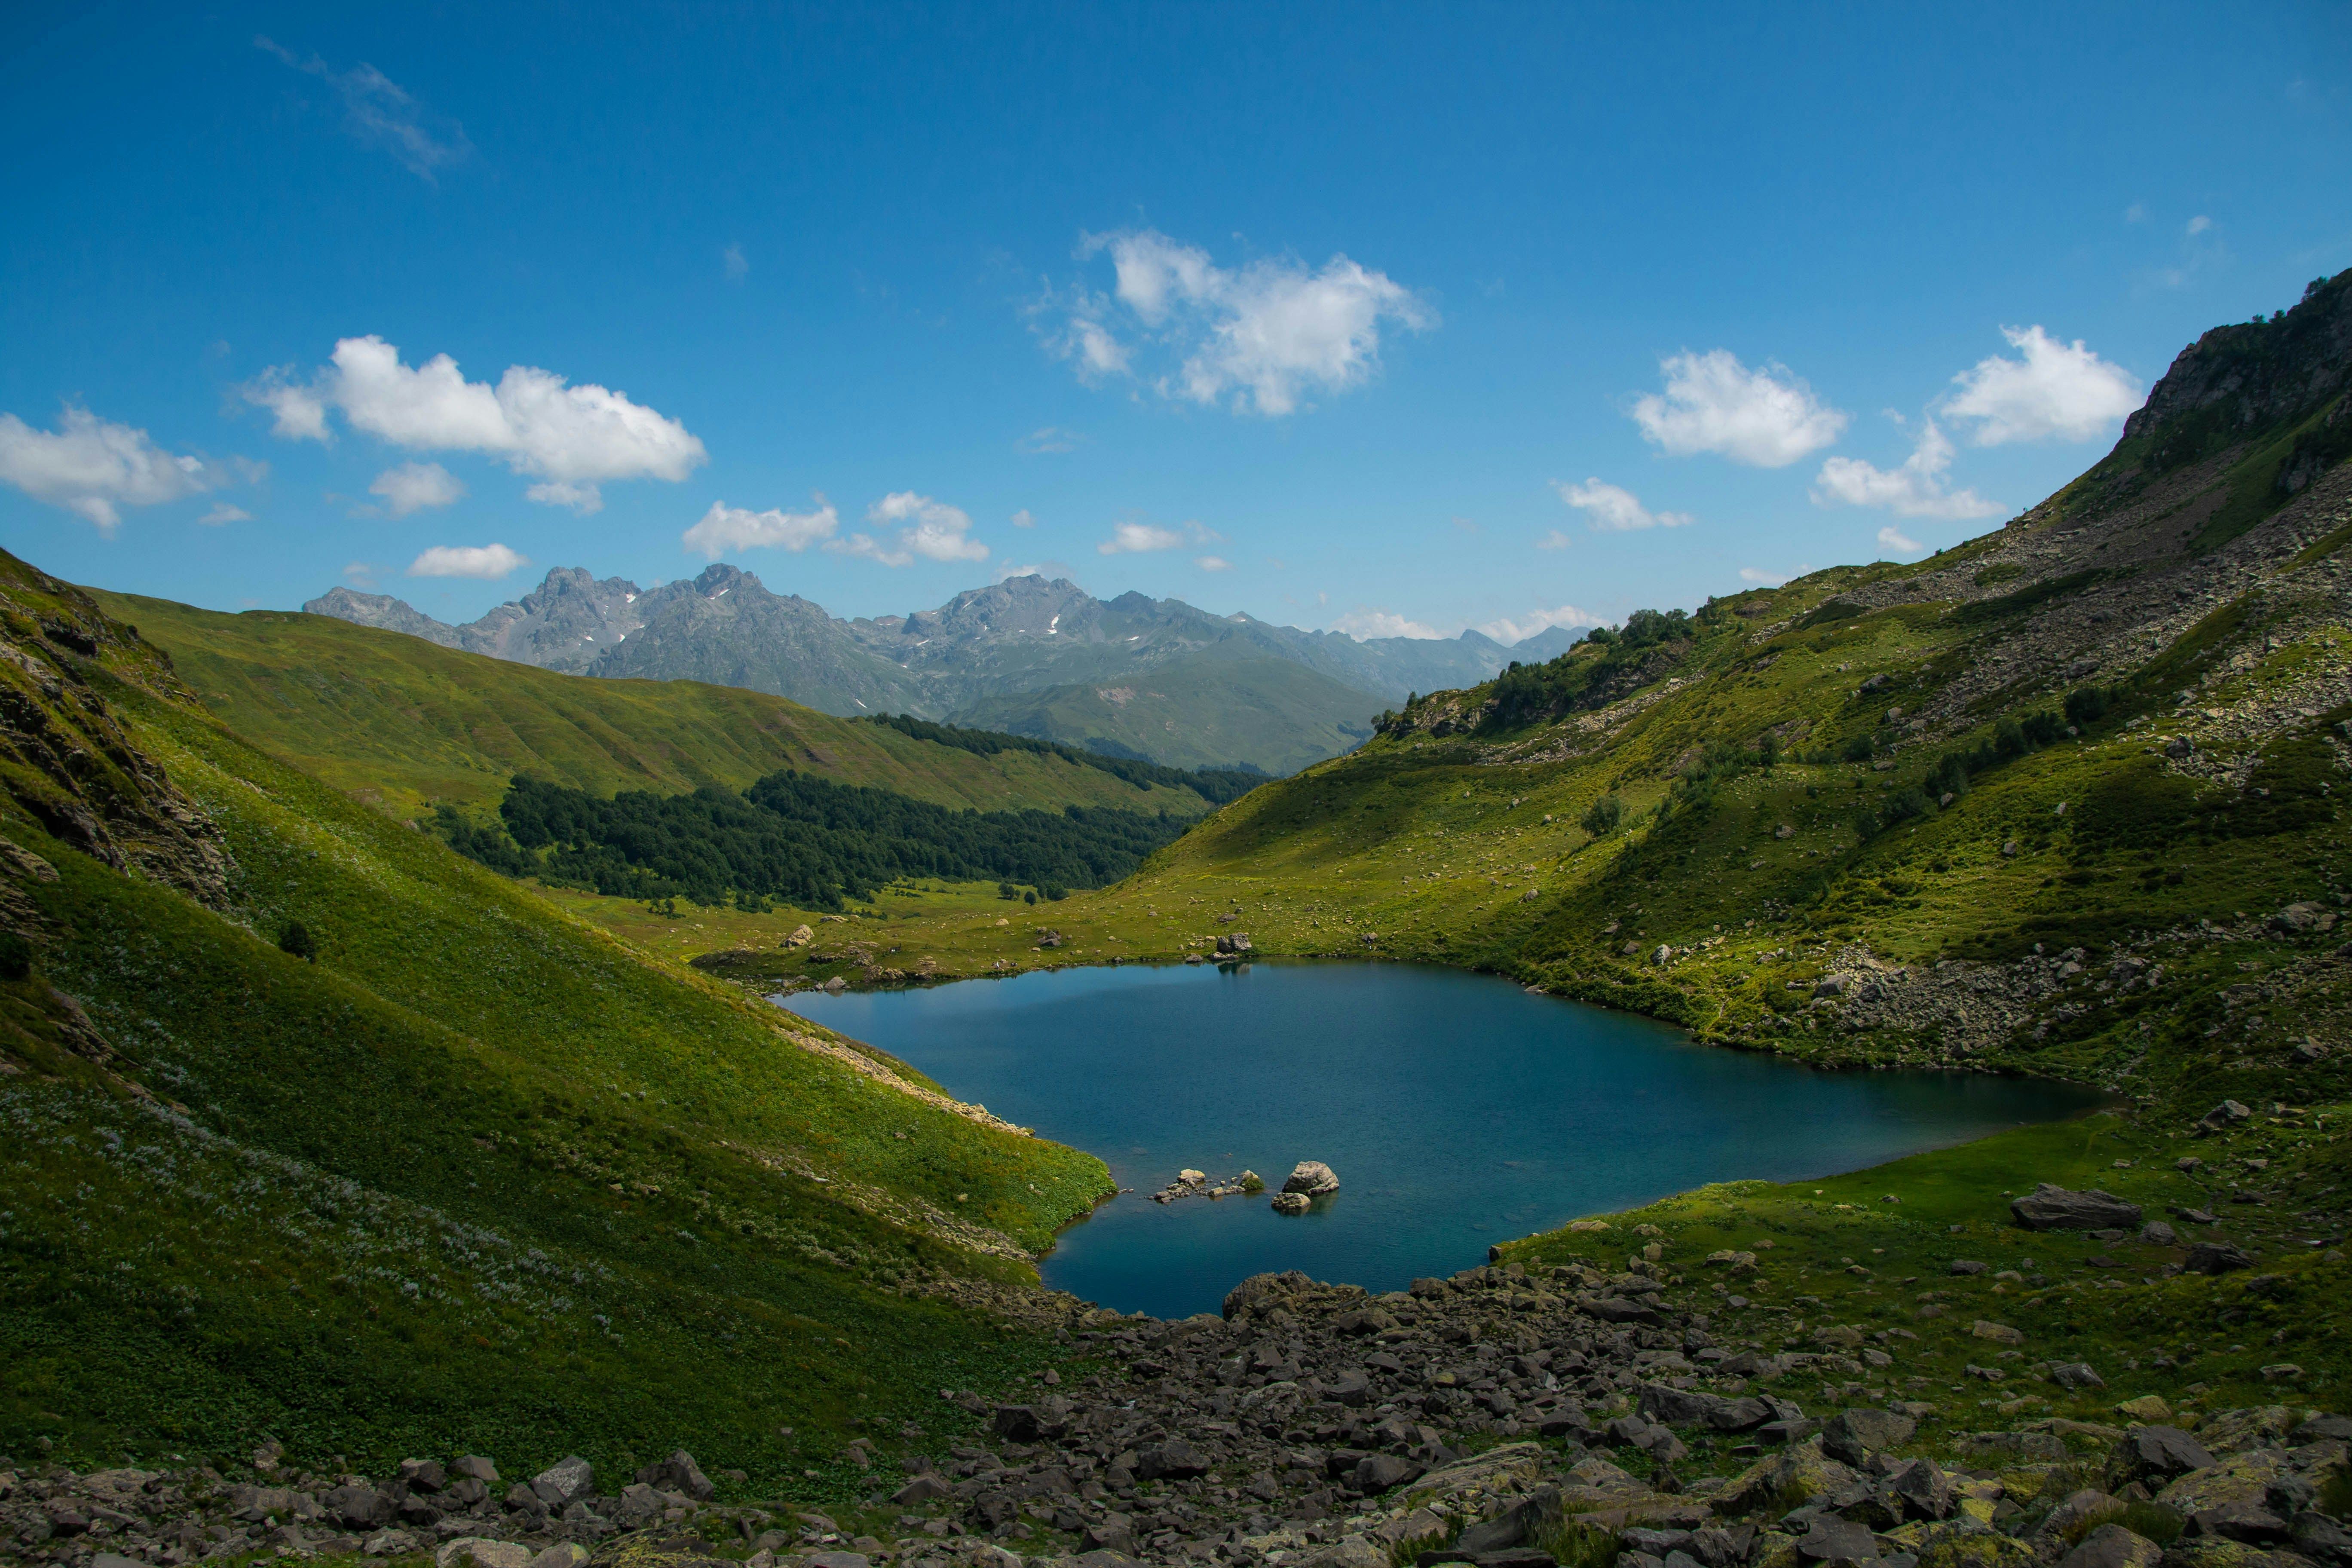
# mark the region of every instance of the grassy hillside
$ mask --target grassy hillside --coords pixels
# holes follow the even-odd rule
[[[1643,616],[1545,664],[1413,702],[1361,751],[1251,793],[1159,854],[1131,880],[1000,928],[982,910],[908,922],[894,937],[940,975],[1118,957],[1169,961],[1245,932],[1258,956],[1365,956],[1462,964],[1685,1025],[1704,1040],[1839,1067],[1907,1066],[2051,1074],[2108,1087],[2126,1106],[2105,1165],[2016,1141],[1927,1157],[1952,1223],[2002,1225],[2008,1189],[2109,1179],[2116,1159],[2154,1169],[2192,1153],[2209,1164],[2152,1196],[2222,1210],[2222,1233],[2250,1247],[2268,1285],[2179,1280],[2102,1310],[2067,1292],[2035,1297],[2041,1322],[2110,1348],[2159,1330],[2248,1341],[2255,1321],[2294,1342],[2339,1277],[2347,1205],[2342,1127],[2352,1098],[2352,465],[2308,460],[2352,363],[2352,273],[2275,321],[2192,348],[2175,374],[2217,389],[2203,400],[2169,384],[2094,476],[1997,532],[1918,563],[1838,568],[1673,616]],[[1865,1289],[1847,1218],[1781,1192],[1748,1208],[1697,1205],[1675,1224],[1713,1245],[1753,1224],[1801,1233],[1821,1300]],[[2251,1110],[2212,1143],[2178,1143],[2225,1098]],[[2284,1359],[2352,1376],[2340,1336]],[[2181,1248],[2141,1244],[2126,1265],[2160,1282]],[[1618,1246],[1564,1235],[1528,1244],[1527,1258]],[[810,978],[861,973],[837,952],[796,960]],[[2254,1383],[2263,1347],[2242,1344],[2230,1375]],[[2230,403],[2266,385],[2296,389],[2268,403]],[[2302,458],[2270,463],[2284,430]],[[1927,1227],[1899,1239],[1924,1257]]]
[[[1240,657],[1214,650],[1170,661],[1141,675],[998,696],[979,702],[957,714],[956,721],[1191,769],[1242,764],[1285,774],[1354,747],[1370,734],[1370,720],[1381,701],[1291,661],[1273,657]]]
[[[95,592],[99,605],[164,651],[204,704],[240,735],[398,818],[411,818],[438,801],[477,810],[494,805],[515,773],[525,772],[607,796],[625,788],[678,795],[709,784],[733,790],[788,766],[848,783],[882,785],[934,804],[986,810],[1081,805],[1199,815],[1209,804],[1188,789],[1165,784],[1146,788],[1054,755],[1012,751],[988,757],[824,714],[761,692],[689,682],[588,679],[441,647],[420,639],[318,616],[278,612],[214,613],[162,600]]]
[[[851,1420],[943,1424],[938,1388],[1003,1383],[1046,1354],[1046,1342],[950,1303],[1034,1279],[1026,1259],[1108,1185],[1101,1163],[958,1106],[912,1070],[635,950],[244,742],[199,708],[152,651],[72,589],[0,557],[0,1448],[26,1453],[43,1436],[71,1455],[228,1454],[273,1435],[299,1453],[377,1466],[457,1442],[527,1469],[573,1448],[623,1470],[689,1436],[712,1469],[741,1468],[763,1491],[801,1469],[803,1493],[849,1484],[837,1446]]]

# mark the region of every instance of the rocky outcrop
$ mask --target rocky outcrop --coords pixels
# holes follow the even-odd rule
[[[0,788],[47,834],[106,866],[173,887],[217,910],[228,907],[233,865],[218,827],[194,800],[171,780],[161,763],[132,740],[106,689],[116,684],[143,689],[160,700],[198,707],[162,654],[140,640],[134,629],[108,619],[86,595],[0,552]]]
[[[2131,1230],[2139,1227],[2143,1215],[2140,1206],[2097,1189],[2074,1193],[2049,1183],[2041,1183],[2032,1193],[2011,1200],[2011,1213],[2020,1226],[2032,1230]]]

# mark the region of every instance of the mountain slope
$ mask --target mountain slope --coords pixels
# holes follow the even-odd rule
[[[1193,769],[1244,763],[1283,774],[1350,749],[1370,736],[1378,701],[1296,664],[1266,656],[1253,657],[1219,647],[1163,664],[1109,686],[1088,682],[982,699],[968,706],[961,718],[981,727],[1051,740],[1113,755],[1141,757]]]
[[[1185,787],[1142,788],[1066,759],[1021,751],[986,756],[837,719],[741,688],[577,679],[317,616],[259,611],[229,616],[158,600],[100,593],[96,601],[167,652],[204,702],[244,737],[397,816],[411,817],[438,800],[474,807],[495,804],[519,771],[607,795],[625,788],[678,795],[708,784],[736,790],[782,768],[799,768],[846,783],[879,784],[934,804],[985,809],[1106,805],[1197,816],[1209,804]]]
[[[1097,732],[1149,759],[1181,767],[1213,760],[1283,772],[1355,744],[1365,714],[1413,692],[1484,679],[1504,668],[1513,651],[1541,658],[1566,645],[1553,629],[1510,649],[1474,630],[1454,639],[1355,639],[1339,632],[1310,633],[1131,593],[1101,602],[1067,581],[1024,575],[960,594],[938,609],[873,619],[838,620],[807,599],[772,593],[753,574],[715,563],[695,577],[645,590],[618,578],[597,581],[578,567],[552,570],[537,591],[464,626],[445,626],[395,598],[338,588],[305,605],[306,611],[543,668],[611,678],[698,680],[770,692],[844,717],[894,712],[979,724],[994,712],[1024,713],[1059,736]],[[1085,689],[1127,687],[1148,673],[1172,708],[1156,726],[1120,725],[1116,714],[1083,715]],[[1263,726],[1233,755],[1233,726],[1194,733],[1192,721],[1235,703],[1288,714],[1304,731]],[[1314,733],[1322,751],[1297,744],[1298,732]],[[1290,665],[1322,679],[1303,682]],[[1223,661],[1213,675],[1201,655]]]
[[[988,1297],[1106,1185],[1100,1163],[1009,1129],[889,1060],[628,948],[236,738],[199,706],[163,658],[79,592],[0,556],[0,1116],[13,1131],[0,1163],[0,1444],[22,1452],[39,1436],[105,1454],[248,1447],[260,1435],[378,1464],[458,1441],[527,1466],[576,1448],[621,1469],[690,1429],[727,1464],[769,1478],[835,1463],[847,1419],[894,1410],[938,1423],[937,1386],[1013,1375],[1042,1349],[1023,1334],[1003,1340],[939,1297]]]

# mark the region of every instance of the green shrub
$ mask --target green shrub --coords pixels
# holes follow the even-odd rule
[[[278,944],[280,950],[290,956],[306,961],[315,962],[316,949],[314,939],[305,925],[299,921],[289,921],[282,931]]]
[[[1581,816],[1580,824],[1586,832],[1595,837],[1605,837],[1615,831],[1622,822],[1623,814],[1622,803],[1613,794],[1597,798]]]

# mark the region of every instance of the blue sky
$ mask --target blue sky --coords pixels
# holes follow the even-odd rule
[[[465,619],[564,563],[652,584],[726,558],[845,615],[901,613],[1024,566],[1308,626],[1518,633],[1730,592],[1809,566],[1917,553],[1996,526],[2093,462],[2174,353],[2207,327],[2292,304],[2309,279],[2352,265],[2351,13],[2341,5],[1018,7],[43,6],[0,17],[0,122],[16,147],[0,190],[0,545],[74,580],[226,608],[286,607],[344,581]]]

